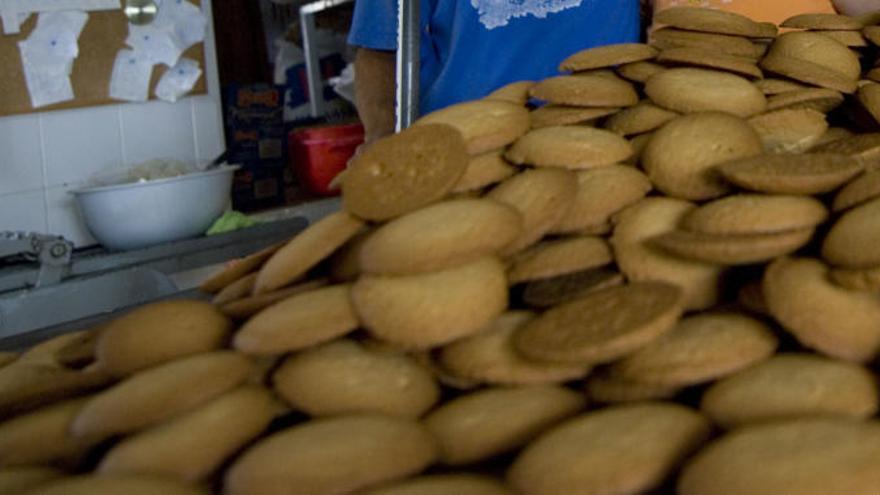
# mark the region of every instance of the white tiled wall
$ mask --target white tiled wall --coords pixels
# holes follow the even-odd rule
[[[110,168],[131,166],[153,158],[174,158],[182,160],[211,160],[221,153],[225,146],[221,121],[220,94],[212,27],[210,23],[206,47],[206,75],[210,94],[185,98],[173,104],[160,101],[152,101],[142,104],[125,104],[6,117],[0,117],[0,232],[7,230],[25,230],[63,235],[79,246],[86,246],[94,243],[80,217],[69,191],[82,185],[91,174]],[[210,1],[202,0],[207,16],[211,20]]]

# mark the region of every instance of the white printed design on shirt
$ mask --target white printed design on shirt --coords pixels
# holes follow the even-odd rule
[[[480,17],[480,22],[489,30],[507,25],[511,19],[531,15],[537,18],[546,18],[548,14],[555,13],[580,6],[584,0],[471,0],[471,5],[478,10]]]

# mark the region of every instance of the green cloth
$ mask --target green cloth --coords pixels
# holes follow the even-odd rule
[[[207,236],[220,234],[234,231],[254,226],[259,223],[259,222],[237,211],[227,211],[213,223],[206,233]]]

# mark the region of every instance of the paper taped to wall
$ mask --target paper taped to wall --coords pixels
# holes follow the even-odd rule
[[[0,18],[3,22],[3,29],[6,34],[15,34],[19,32],[22,23],[33,13],[43,12],[72,11],[116,10],[121,8],[120,0],[0,0]]]
[[[202,72],[197,61],[183,57],[175,66],[170,68],[162,77],[156,87],[155,94],[160,99],[171,102],[175,102],[181,97],[190,92],[198,80],[201,76]]]
[[[33,107],[39,107],[72,99],[74,95],[69,77],[72,69],[73,63],[79,52],[77,41],[88,18],[87,13],[71,11],[41,13],[35,28],[27,39],[18,43],[26,82]]]
[[[150,81],[154,63],[143,54],[127,49],[123,49],[118,52],[111,76],[109,94],[112,99],[143,102],[148,100]]]

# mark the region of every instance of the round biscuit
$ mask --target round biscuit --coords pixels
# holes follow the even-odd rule
[[[209,491],[203,487],[164,477],[140,475],[130,476],[112,476],[81,475],[77,476],[67,477],[40,485],[28,493],[42,495],[108,495],[124,493],[130,495],[148,495],[160,493],[164,495],[208,495]]]
[[[657,50],[645,44],[635,43],[623,43],[596,47],[583,50],[572,55],[563,61],[558,70],[575,72],[616,66],[625,64],[653,59],[657,54]]]
[[[523,450],[508,470],[508,480],[522,495],[545,494],[611,493],[620,494],[646,493],[660,486],[674,471],[676,466],[708,439],[711,427],[707,420],[695,411],[675,404],[658,402],[648,402],[643,404],[616,406],[584,414],[569,420],[547,432]]]
[[[526,359],[517,352],[513,345],[512,338],[517,329],[534,318],[535,314],[524,311],[512,311],[502,315],[488,327],[479,333],[452,343],[441,350],[438,359],[441,366],[455,375],[484,383],[499,385],[532,385],[560,383],[584,377],[590,370],[590,366],[572,365],[557,365]]]
[[[242,298],[237,300],[226,303],[220,307],[220,311],[227,316],[236,320],[244,320],[258,313],[264,309],[276,303],[302,293],[321,288],[329,284],[326,279],[317,279],[308,282],[304,282],[285,289]]]
[[[790,17],[783,21],[780,27],[787,28],[811,30],[834,30],[859,31],[863,28],[863,24],[857,19],[846,15],[823,13],[805,13]]]
[[[653,131],[678,116],[679,114],[659,107],[647,100],[643,100],[636,106],[625,109],[618,113],[609,117],[605,123],[605,128],[623,136],[628,136]]]
[[[836,71],[814,62],[782,55],[777,55],[772,52],[761,60],[759,65],[764,71],[782,76],[811,85],[838,91],[842,93],[851,94],[857,90],[856,80],[851,79]],[[824,40],[840,45],[832,39],[820,35]],[[849,51],[849,49],[841,45],[845,50]]]
[[[471,150],[472,145],[466,145],[465,137],[476,141],[475,132],[465,136],[455,128],[448,125],[431,124],[414,126],[402,132],[377,141],[355,157],[348,168],[342,186],[343,208],[361,218],[377,221],[387,220],[422,207],[442,198],[452,190],[465,172],[469,160],[468,153],[477,154],[481,150]],[[510,135],[510,139],[483,150],[488,151],[500,148],[513,141],[528,128],[527,109],[501,102],[481,102],[490,105],[499,105],[527,113],[523,117],[525,128]],[[500,119],[515,122],[515,117],[503,114]],[[476,127],[482,120],[474,118]],[[450,107],[449,111],[455,113],[455,108]]]
[[[612,216],[626,207],[637,202],[653,189],[650,180],[641,172],[633,167],[623,166],[611,166],[577,172],[577,193],[569,210],[559,223],[552,229],[551,233],[572,233],[582,231],[586,228],[607,223]]]
[[[828,69],[842,76],[848,80],[857,80],[861,74],[861,65],[855,53],[844,45],[820,33],[800,31],[789,31],[776,38],[769,52],[769,57],[780,57],[806,61]]]
[[[379,339],[407,349],[425,349],[442,345],[478,332],[492,322],[506,309],[508,301],[507,281],[504,267],[496,257],[487,257],[462,266],[433,273],[404,276],[362,276],[352,288],[351,297],[354,307],[364,326],[370,333]]]
[[[619,112],[620,108],[595,108],[581,107],[547,104],[536,109],[530,112],[530,120],[532,129],[537,129],[548,127],[582,124]]]
[[[682,6],[666,8],[658,11],[653,18],[656,23],[684,30],[740,36],[754,38],[762,38],[767,36],[768,32],[758,23],[742,15],[727,11],[703,8]]]
[[[470,158],[466,170],[453,189],[451,193],[457,193],[475,191],[481,190],[488,186],[498,183],[512,176],[517,173],[517,168],[513,166],[504,159],[504,150],[498,150],[475,156]]]
[[[874,415],[878,409],[878,396],[876,378],[866,369],[857,365],[810,354],[779,354],[764,362],[718,381],[705,392],[701,400],[701,410],[715,423],[726,429],[737,428],[751,424],[813,416],[832,416],[866,418]]]
[[[830,30],[826,31],[821,31],[820,33],[850,48],[863,48],[868,46],[868,42],[863,34],[858,31],[834,30]]]
[[[880,291],[880,267],[873,267],[862,269],[832,269],[830,273],[830,277],[833,282],[839,286],[848,289],[854,290],[876,292]]]
[[[535,85],[535,81],[518,81],[506,85],[494,91],[483,99],[489,100],[506,102],[522,106],[525,106],[528,102],[530,89]]]
[[[681,228],[690,231],[711,234],[762,234],[783,232],[815,227],[824,222],[828,217],[828,211],[821,202],[811,197],[801,196],[768,195],[754,194],[738,194],[710,202],[689,213],[682,221]]]
[[[560,386],[540,386],[505,388],[490,388],[464,395],[446,403],[429,414],[422,422],[438,441],[440,448],[440,461],[448,465],[461,465],[479,462],[521,447],[559,422],[580,412],[586,406],[586,399],[583,395]]]
[[[508,273],[509,284],[513,284],[552,277],[605,266],[613,262],[613,257],[610,247],[605,239],[595,236],[581,236],[544,241],[513,256]]]
[[[669,65],[677,65],[700,67],[724,71],[738,75],[755,79],[763,79],[763,74],[754,59],[696,48],[683,47],[663,50],[657,57],[657,62]]]
[[[362,495],[447,495],[451,494],[460,495],[514,495],[510,489],[497,479],[483,475],[471,474],[437,474],[421,476],[383,486],[363,492]]]
[[[417,474],[437,459],[437,444],[425,428],[412,420],[379,415],[346,415],[309,421],[273,434],[246,450],[224,474],[224,492],[230,495],[260,493],[267,495],[289,494],[292,486],[300,493],[350,493],[370,486]]]
[[[425,125],[444,124],[458,130],[466,143],[467,154],[475,155],[503,148],[517,139],[529,129],[529,119],[528,110],[522,105],[496,100],[478,100],[457,104],[435,111],[418,119],[413,126],[413,130]]]
[[[756,131],[763,142],[765,151],[771,153],[804,153],[818,143],[829,127],[824,114],[808,108],[784,108],[784,109],[772,111],[750,118],[748,122]]]
[[[754,365],[772,356],[778,343],[770,328],[758,320],[736,313],[713,312],[700,314],[682,319],[673,330],[636,352],[613,364],[609,370],[612,376],[642,384],[681,388],[715,380]]]
[[[754,84],[768,97],[784,93],[808,88],[809,87],[794,81],[784,79],[772,78],[765,78],[754,82]],[[768,100],[768,105],[769,107],[770,100]]]
[[[670,399],[677,395],[681,390],[680,388],[649,384],[628,380],[610,374],[607,369],[593,373],[588,377],[585,387],[587,395],[592,401],[608,404]]]
[[[625,107],[637,104],[639,99],[635,90],[631,84],[623,80],[619,80],[599,75],[571,75],[552,77],[536,84],[531,91],[531,97],[554,104],[583,107]]]
[[[733,115],[719,112],[707,112],[688,115],[675,119],[654,133],[644,152],[642,163],[650,179],[659,190],[673,197],[691,200],[707,200],[721,196],[728,191],[729,187],[714,170],[718,164],[759,155],[763,149],[761,139],[747,121]]]
[[[274,390],[294,408],[313,417],[357,413],[377,413],[412,418],[417,418],[433,407],[439,398],[440,390],[431,372],[407,354],[345,339],[341,339],[291,356],[273,374],[272,381]]]
[[[773,317],[802,344],[829,356],[853,362],[865,362],[874,358],[880,348],[880,302],[874,294],[843,289],[828,280],[828,267],[818,260],[806,258],[782,258],[772,263],[766,270],[763,281],[763,289],[768,306]]]
[[[555,126],[532,130],[514,143],[508,150],[505,156],[510,162],[519,165],[526,164],[541,167],[559,167],[569,169],[585,169],[613,165],[631,157],[633,151],[631,145],[624,138],[610,131],[584,126]]]
[[[866,422],[836,419],[803,419],[794,421],[752,426],[735,431],[710,445],[689,461],[679,479],[677,493],[684,495],[730,495],[747,493],[751,495],[776,495],[780,494],[819,495],[834,493],[860,494],[865,495],[876,493],[880,487],[880,424],[874,421]]]
[[[670,27],[665,27],[652,31],[651,36],[651,44],[661,50],[680,48],[692,48],[748,58],[755,60],[759,57],[759,53],[752,41],[745,37],[701,32],[678,29]]]
[[[359,267],[363,274],[400,275],[434,272],[462,265],[499,252],[522,234],[523,217],[514,207],[489,199],[457,199],[440,202],[400,217],[379,227],[364,242],[360,249]]]
[[[818,153],[814,154],[791,155],[767,154],[724,163],[717,167],[718,172],[729,182],[748,190],[772,194],[812,195],[825,193],[835,190],[861,173],[863,166],[858,160],[844,155]]]
[[[609,362],[631,353],[646,345],[671,329],[679,319],[683,310],[683,292],[676,286],[661,282],[634,282],[628,285],[606,289],[553,308],[518,329],[514,337],[514,344],[519,352],[527,358],[557,363],[585,364]]]
[[[645,92],[652,101],[663,108],[682,113],[689,113],[711,111],[719,111],[743,117],[749,117],[765,111],[767,107],[767,99],[757,87],[744,77],[721,71],[696,68],[674,68],[659,73],[648,80],[645,86]]]
[[[842,105],[844,101],[844,96],[838,91],[832,89],[822,88],[804,88],[773,95],[768,97],[768,105],[767,110],[772,111],[790,108],[804,108],[814,110],[821,113],[827,113]]]
[[[633,82],[644,83],[654,75],[667,69],[668,68],[658,63],[647,61],[642,61],[621,65],[616,70],[621,77]]]
[[[567,274],[555,277],[531,281],[526,283],[522,292],[522,298],[524,303],[532,308],[545,309],[580,298],[590,293],[621,285],[624,283],[624,277],[615,270],[608,268],[600,268]]]
[[[857,94],[859,101],[862,105],[871,115],[876,120],[880,120],[880,84],[868,84],[863,86],[859,89]]]
[[[663,234],[653,239],[654,244],[674,254],[685,258],[724,265],[746,265],[769,261],[774,258],[792,253],[809,243],[815,232],[814,228],[795,230],[765,234],[711,234],[679,230]]]
[[[232,283],[250,273],[255,271],[279,249],[283,246],[283,243],[279,243],[270,246],[245,257],[229,262],[225,268],[201,283],[199,287],[203,292],[212,293],[217,293]]]
[[[822,256],[833,265],[844,268],[872,268],[880,265],[880,206],[880,199],[873,199],[865,203],[853,208],[844,213],[833,225],[822,245]]]

